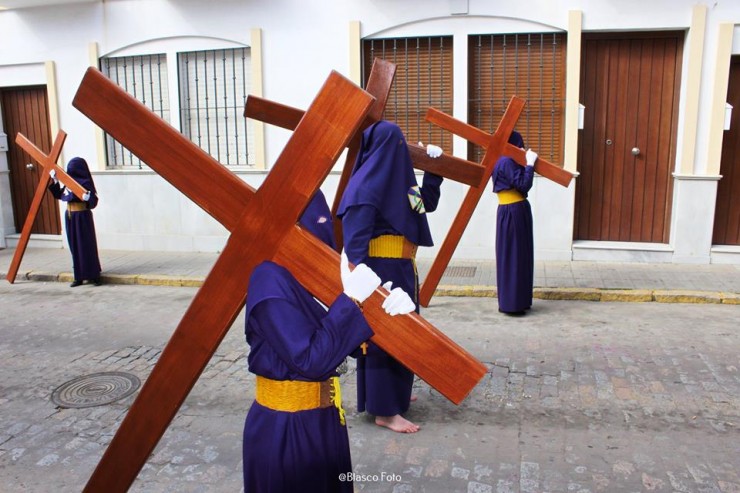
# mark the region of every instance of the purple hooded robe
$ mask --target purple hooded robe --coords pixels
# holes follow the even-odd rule
[[[342,220],[344,248],[350,261],[355,264],[364,263],[377,273],[383,282],[392,281],[394,287],[400,287],[414,299],[418,313],[418,279],[415,262],[411,259],[369,257],[369,241],[381,235],[401,235],[416,245],[429,247],[433,244],[426,216],[412,209],[408,196],[410,187],[418,186],[404,135],[396,124],[381,120],[364,131],[360,150],[351,176],[341,201],[337,215]],[[357,371],[358,410],[378,416],[392,416],[408,411],[413,383],[413,373],[375,345],[369,342],[366,356],[358,356]],[[442,177],[425,172],[420,192],[426,211],[433,212],[438,205]]]
[[[327,311],[283,266],[267,261],[257,266],[251,275],[246,304],[246,338],[251,350],[248,357],[249,372],[275,380],[322,381],[337,375],[336,369],[345,357],[373,334],[362,313],[351,299],[342,293]],[[352,478],[341,482],[339,474],[352,472],[347,426],[341,424],[337,408],[332,407],[293,412],[276,411],[265,407],[254,401],[245,420],[243,436],[243,472],[245,493],[262,492],[353,492]],[[323,194],[319,190],[300,219],[300,224],[332,247],[334,242],[331,214]]]
[[[85,209],[80,211],[65,211],[65,230],[72,257],[74,281],[97,280],[101,273],[101,268],[98,253],[95,229],[92,211],[98,204],[98,198],[93,180],[86,161],[78,156],[69,161],[66,171],[74,180],[91,193]],[[48,188],[54,197],[64,202],[81,203],[82,201],[66,189],[62,189],[61,182],[50,184]]]
[[[496,267],[499,310],[506,313],[520,313],[531,308],[534,272],[533,222],[530,204],[526,198],[533,183],[534,170],[532,166],[523,167],[510,158],[503,155],[497,162],[492,173],[493,192],[497,193],[504,190],[515,189],[524,196],[524,201],[498,206],[496,228]],[[524,149],[524,143],[520,134],[514,131],[509,139],[509,143]]]

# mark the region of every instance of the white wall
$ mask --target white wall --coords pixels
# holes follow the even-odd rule
[[[712,53],[718,22],[740,23],[740,2],[681,0],[525,0],[505,3],[482,0],[468,0],[466,15],[452,15],[467,3],[456,0],[300,0],[281,0],[269,2],[178,0],[109,0],[90,3],[0,11],[0,87],[40,83],[29,67],[43,67],[44,61],[56,62],[61,127],[69,134],[64,151],[65,160],[78,155],[93,161],[97,153],[94,125],[70,104],[88,64],[88,44],[97,42],[100,56],[185,51],[250,44],[250,28],[262,29],[263,97],[305,109],[331,70],[349,75],[349,22],[360,20],[362,37],[385,36],[451,35],[455,37],[455,117],[466,121],[466,35],[475,33],[567,30],[569,11],[581,10],[583,32],[689,29],[695,4],[707,5],[707,16],[694,175],[704,172],[707,141],[706,122],[711,101],[711,80],[715,61]],[[226,239],[226,231],[158,176],[150,172],[102,171],[94,175],[102,200],[95,214],[100,248],[219,251]],[[570,259],[573,252],[572,239],[575,182],[567,190],[538,177],[530,195],[535,217],[536,259]],[[493,258],[496,199],[486,191],[456,252],[456,258]],[[676,229],[671,245],[655,245],[655,251],[677,250],[675,261],[710,261],[709,247],[703,239],[698,246],[691,245],[689,216],[696,210],[681,185],[677,185],[673,209]],[[436,244],[440,245],[467,188],[445,180],[440,208],[429,217]],[[267,126],[265,138],[267,167],[275,162],[291,133]],[[0,152],[0,227],[7,230],[8,192],[1,168],[3,156]],[[238,170],[239,176],[255,187],[264,179],[264,173]],[[331,201],[338,177],[334,172],[322,188]],[[599,254],[599,258],[621,258],[620,247],[612,245]],[[454,142],[455,155],[465,157],[465,142],[457,137]],[[433,257],[437,247],[420,250],[420,256]],[[740,43],[735,35],[732,53],[740,53]],[[700,220],[706,229],[711,212]]]

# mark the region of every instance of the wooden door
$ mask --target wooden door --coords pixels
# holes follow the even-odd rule
[[[720,169],[721,178],[718,187],[712,244],[721,245],[740,245],[740,56],[734,56],[731,61],[730,73],[727,102],[733,106],[732,116],[729,130],[725,131],[723,141]]]
[[[24,135],[45,153],[51,151],[52,143],[49,119],[47,95],[45,86],[21,87],[20,88],[0,89],[0,104],[2,108],[2,118],[5,132],[8,136],[9,149],[8,154],[8,161],[12,202],[16,232],[20,232],[26,219],[41,173],[40,166],[14,142],[18,131]],[[31,233],[61,235],[60,215],[57,201],[47,192],[43,200],[32,229]]]
[[[585,105],[584,125],[579,142],[579,177],[577,181],[574,239],[591,240],[667,243],[669,238],[672,186],[671,172],[675,159],[681,57],[684,33],[632,33],[625,35],[592,35],[584,37],[581,73],[581,103]]]

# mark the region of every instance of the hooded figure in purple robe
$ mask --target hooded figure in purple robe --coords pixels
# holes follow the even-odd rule
[[[415,260],[416,246],[431,246],[433,242],[425,213],[434,211],[438,205],[442,177],[425,172],[421,189],[418,185],[404,135],[396,124],[386,121],[379,121],[364,131],[358,156],[346,189],[341,199],[337,215],[342,221],[344,247],[349,260],[355,264],[364,263],[379,275],[383,282],[392,281],[394,287],[400,287],[412,296],[418,313],[418,278]],[[364,356],[358,357],[357,372],[358,410],[375,415],[377,424],[399,432],[415,432],[420,428],[401,416],[409,409],[414,374],[374,344],[369,343]]]
[[[280,384],[293,385],[310,382],[325,389],[326,382],[337,376],[336,369],[348,354],[373,335],[359,307],[346,294],[341,294],[327,310],[283,267],[269,260],[258,265],[251,274],[246,306],[246,338],[250,348],[248,359],[249,371],[258,376],[256,398],[246,418],[243,436],[243,468],[245,493],[262,492],[352,492],[350,447],[347,430],[343,416],[335,403],[325,399],[322,405],[307,409],[300,407],[295,411],[280,408],[283,400],[288,407],[295,391],[289,390],[287,395],[280,394]],[[259,387],[263,383],[270,383],[263,394]],[[340,474],[349,475],[349,479],[341,481]]]
[[[85,160],[79,157],[75,157],[68,162],[66,172],[71,177],[80,185],[90,193],[85,195],[86,201],[77,197],[67,189],[52,175],[53,181],[48,187],[53,196],[67,204],[67,209],[64,215],[66,234],[72,258],[74,280],[69,286],[74,287],[81,285],[85,281],[89,281],[97,286],[101,284],[101,267],[98,254],[96,235],[92,211],[98,204],[98,198],[92,176]]]
[[[534,276],[533,221],[530,204],[526,197],[533,184],[534,168],[529,162],[531,154],[536,160],[536,154],[529,150],[528,155],[528,165],[523,167],[509,157],[503,156],[496,162],[492,174],[493,192],[497,194],[499,200],[496,225],[496,262],[498,303],[500,312],[515,316],[522,315],[531,308]],[[522,136],[513,130],[508,142],[523,149],[524,143]]]
[[[342,255],[342,281],[344,290],[328,308],[318,302],[287,269],[271,261],[262,262],[252,271],[246,302],[246,338],[250,348],[248,359],[249,371],[256,375],[256,398],[247,415],[243,435],[243,460],[244,492],[249,493],[306,492],[310,493],[353,492],[353,482],[349,442],[336,369],[345,358],[374,334],[361,311],[361,304],[380,283],[380,278],[366,266],[360,264],[350,273],[346,255]],[[323,194],[318,191],[298,222],[332,247],[334,241],[331,216]],[[415,307],[408,294],[393,290],[385,300],[383,307],[390,315],[409,313]]]

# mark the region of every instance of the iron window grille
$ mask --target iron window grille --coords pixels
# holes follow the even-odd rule
[[[170,122],[170,110],[166,56],[162,53],[152,55],[115,57],[103,57],[100,62],[102,72],[120,87],[150,109],[164,120]],[[142,169],[143,165],[142,161],[112,137],[105,133],[107,168],[134,168]]]
[[[180,117],[182,133],[218,161],[227,166],[255,166],[252,122],[243,116],[246,99],[250,91],[251,69],[249,48],[236,48],[178,53],[178,61],[180,92]]]

